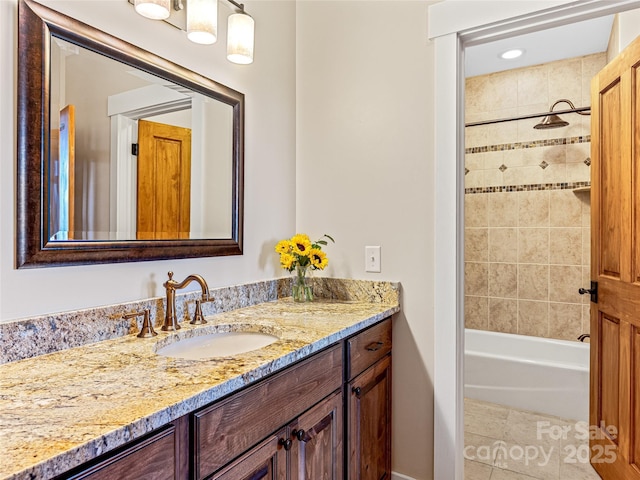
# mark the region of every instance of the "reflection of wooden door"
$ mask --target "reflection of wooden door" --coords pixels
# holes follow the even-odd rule
[[[141,120],[138,121],[137,214],[137,239],[176,239],[189,238],[190,225],[191,133],[190,129]]]
[[[68,231],[68,239],[74,239],[75,223],[74,219],[75,217],[75,109],[74,105],[68,105],[61,110],[60,115],[59,151],[60,171],[60,177],[61,213],[62,221],[61,229]]]
[[[590,421],[593,431],[591,438],[591,460],[594,467],[605,480],[623,479],[628,480],[640,479],[640,78],[638,74],[640,63],[640,37],[599,73],[592,81],[592,278],[598,282],[598,303],[591,303],[591,370]]]
[[[50,181],[49,204],[49,238],[62,239],[74,239],[75,195],[75,110],[74,105],[68,105],[60,110],[59,121],[59,129],[50,131]]]

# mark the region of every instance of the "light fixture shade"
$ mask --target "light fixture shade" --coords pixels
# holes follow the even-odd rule
[[[217,34],[218,0],[189,0],[187,4],[187,36],[190,41],[200,44],[212,44],[216,42],[217,38]]]
[[[255,23],[252,17],[243,12],[233,14],[229,16],[228,21],[227,56],[228,60],[237,64],[249,64],[253,62],[254,46],[254,35]]]
[[[167,19],[170,15],[170,4],[171,0],[134,0],[134,7],[137,13],[147,18],[155,20],[162,20]]]

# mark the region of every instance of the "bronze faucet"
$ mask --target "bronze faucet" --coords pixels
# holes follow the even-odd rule
[[[202,292],[202,301],[207,302],[209,299],[209,291],[207,283],[202,276],[195,274],[189,275],[181,282],[173,281],[173,272],[169,270],[168,275],[169,279],[163,284],[166,290],[166,310],[165,319],[161,329],[163,331],[174,331],[181,328],[176,318],[175,291],[183,288],[190,284],[192,281],[196,281],[201,286]]]

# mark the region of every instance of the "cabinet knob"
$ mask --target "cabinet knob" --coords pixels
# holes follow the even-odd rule
[[[305,430],[301,429],[294,429],[292,433],[292,435],[298,439],[300,441],[302,441],[304,438],[305,434]]]
[[[287,439],[281,438],[278,443],[284,447],[285,451],[289,451],[291,448],[293,443],[291,439]]]
[[[361,395],[362,391],[361,387],[354,387],[353,386],[352,391],[358,398]]]
[[[366,350],[372,352],[377,351],[384,346],[384,342],[379,341],[369,344],[366,348],[365,346]]]

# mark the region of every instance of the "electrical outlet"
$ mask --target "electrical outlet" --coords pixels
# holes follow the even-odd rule
[[[368,272],[381,273],[381,246],[365,246],[365,271]]]

